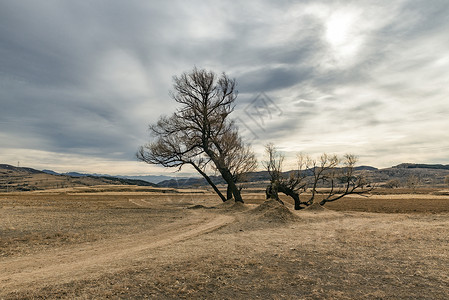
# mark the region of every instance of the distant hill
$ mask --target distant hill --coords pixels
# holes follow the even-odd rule
[[[417,177],[419,182],[417,185],[429,187],[446,187],[445,180],[446,176],[449,176],[449,165],[435,165],[413,164],[402,164],[389,168],[380,169],[369,166],[359,166],[355,168],[357,172],[364,172],[368,178],[369,182],[381,186],[392,180],[397,180],[401,186],[406,187],[410,177],[415,176]],[[162,181],[158,185],[162,187],[174,187],[178,188],[187,187],[209,186],[203,178],[195,177],[193,178]],[[248,181],[245,185],[249,187],[265,187],[270,178],[267,171],[260,171],[258,172],[252,172],[248,174]],[[212,181],[218,185],[225,184],[224,180],[219,176],[211,176]],[[286,172],[284,173],[286,174],[292,171]]]
[[[162,175],[147,175],[133,176],[129,176],[117,175],[113,177],[122,178],[133,179],[138,180],[142,180],[157,184],[158,184],[163,181],[173,179],[177,179],[179,180],[188,178],[190,177],[178,177]]]
[[[11,165],[5,164],[0,164],[0,171],[2,170],[6,170],[8,174],[9,173],[22,173],[39,174],[44,172],[37,170],[31,168],[23,167],[16,167]]]
[[[178,178],[178,177],[169,176],[161,175],[145,175],[129,176],[119,175],[97,174],[95,173],[93,174],[74,172],[58,173],[52,170],[42,170],[42,172],[44,172],[48,174],[57,175],[63,175],[75,177],[84,177],[88,176],[99,177],[111,177],[115,178],[128,179],[144,181],[154,184],[156,184],[163,181]],[[181,177],[178,179],[184,179],[190,177]]]
[[[178,187],[183,188],[181,187],[202,186],[207,186],[208,184],[203,177],[193,177],[189,178],[171,179],[157,183],[159,187]],[[269,181],[270,179],[269,175],[267,171],[259,171],[255,172],[251,172],[247,174],[247,181],[253,183],[259,183]],[[211,179],[216,185],[225,184],[225,182],[221,176],[210,176]],[[356,167],[356,171],[375,171],[379,169],[369,166],[360,166]],[[288,176],[291,171],[285,171],[284,175]],[[311,170],[308,171],[312,174]]]
[[[426,169],[434,169],[449,170],[449,165],[435,164],[419,164],[407,163],[403,163],[393,167],[394,168],[402,168],[413,169],[417,168]]]
[[[371,166],[358,166],[354,168],[356,169],[354,170],[359,171],[376,171],[379,169]]]
[[[47,169],[43,170],[42,171],[42,172],[53,175],[63,175],[61,174],[51,170],[45,170]]]
[[[155,186],[173,188],[204,187],[209,186],[203,178],[198,176],[179,178],[167,176],[134,176],[131,178],[124,176],[114,176],[94,174],[85,174],[74,172],[60,174],[51,170],[45,170],[41,171],[30,168],[13,166],[4,164],[0,164],[0,192],[11,191],[27,191],[71,187],[101,185],[124,185]],[[392,180],[398,181],[401,186],[406,186],[408,179],[412,176],[416,176],[419,181],[419,185],[429,187],[446,187],[445,182],[445,177],[449,175],[449,165],[435,164],[418,164],[405,163],[389,168],[380,169],[370,166],[362,166],[356,167],[356,171],[365,173],[370,182],[382,186]],[[247,176],[248,182],[244,184],[248,187],[265,187],[269,180],[269,175],[267,171],[250,172]],[[211,176],[212,181],[217,185],[221,185],[225,184],[224,180],[219,176]],[[157,184],[145,180],[153,179]]]
[[[150,186],[157,186],[154,184],[146,181],[104,176],[90,176],[90,175],[79,177],[78,176],[60,175],[55,172],[51,173],[46,170],[46,172],[24,167],[17,167],[5,164],[0,164],[0,192],[19,191],[28,191],[49,189],[75,187],[83,186],[104,185],[127,185]]]

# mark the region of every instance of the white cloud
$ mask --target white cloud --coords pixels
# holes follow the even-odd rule
[[[97,76],[93,78],[94,89],[106,90],[112,93],[119,94],[120,97],[137,97],[139,98],[147,96],[151,94],[151,90],[155,88],[147,76],[144,66],[131,54],[122,49],[111,49],[101,57],[96,68]]]

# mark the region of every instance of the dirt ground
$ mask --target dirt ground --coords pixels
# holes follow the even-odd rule
[[[63,193],[55,192],[0,194],[0,299],[105,299],[153,298],[162,299],[433,299],[449,299],[449,196],[428,194],[398,195],[375,195],[369,198],[350,198],[331,203],[324,209],[293,211],[290,202],[283,207],[274,202],[264,202],[263,194],[245,194],[246,205],[222,204],[213,194],[136,192]]]

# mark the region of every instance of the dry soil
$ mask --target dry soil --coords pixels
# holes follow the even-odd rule
[[[214,195],[193,193],[176,194],[140,192],[55,193],[32,193],[0,194],[0,299],[96,299],[100,298],[127,299],[131,298],[190,299],[443,299],[449,298],[449,200],[447,196],[379,196],[370,199],[352,198],[333,203],[325,209],[293,211],[289,201],[284,207],[273,201],[265,202],[262,194],[244,194],[247,204],[220,203]]]

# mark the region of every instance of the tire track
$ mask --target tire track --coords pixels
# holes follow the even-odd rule
[[[147,232],[137,234],[126,237],[95,243],[91,245],[72,248],[60,251],[54,250],[29,256],[9,259],[0,262],[0,295],[18,291],[34,289],[42,286],[66,283],[70,281],[96,277],[107,272],[116,271],[129,266],[131,261],[141,259],[148,250],[169,246],[218,229],[234,221],[232,216],[210,214],[207,218],[203,216],[195,220],[191,220],[186,225],[184,221],[179,222],[167,231],[156,235],[151,235]]]
[[[133,203],[133,204],[138,206],[141,207],[151,207],[155,205],[153,205],[147,201],[143,199],[129,199],[129,202]]]

